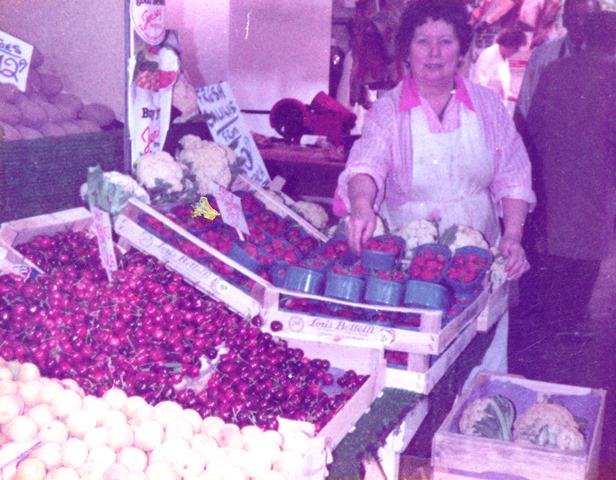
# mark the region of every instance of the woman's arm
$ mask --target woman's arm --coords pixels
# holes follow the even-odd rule
[[[517,279],[530,268],[523,248],[521,244],[524,226],[529,207],[529,203],[523,200],[508,198],[503,198],[502,201],[504,232],[499,244],[499,249],[506,261],[505,269],[510,279]]]
[[[350,247],[355,253],[359,253],[362,244],[371,238],[376,226],[376,215],[373,208],[374,202],[377,192],[377,187],[375,181],[370,175],[364,174],[357,174],[351,178],[348,184],[348,193],[350,205],[350,217],[348,223],[348,238]]]

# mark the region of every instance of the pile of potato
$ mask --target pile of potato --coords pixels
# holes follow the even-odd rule
[[[35,48],[31,60],[26,92],[22,93],[12,84],[0,83],[0,130],[5,141],[37,138],[98,131],[115,121],[115,115],[112,109],[104,105],[96,103],[85,105],[83,101],[75,95],[65,92],[63,82],[58,76],[46,73],[42,67],[44,60],[42,53]]]

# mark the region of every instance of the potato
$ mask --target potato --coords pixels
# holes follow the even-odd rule
[[[23,117],[22,111],[18,107],[14,105],[0,100],[0,121],[7,123],[11,125],[16,125],[20,123]]]
[[[70,113],[66,111],[64,112],[57,106],[46,101],[42,102],[35,101],[40,107],[44,109],[47,114],[49,122],[57,124],[64,121],[71,120]]]
[[[77,120],[72,120],[73,123],[80,127],[83,132],[89,132],[87,133],[97,132],[101,130],[101,128],[95,123],[89,120],[79,119],[75,119]]]
[[[35,129],[21,125],[17,125],[16,128],[23,139],[29,140],[34,139],[43,138],[43,136],[41,132]]]
[[[64,129],[67,134],[78,134],[83,132],[80,126],[79,126],[73,121],[68,120],[63,122],[59,123],[60,127]]]
[[[55,123],[47,122],[40,127],[40,131],[43,136],[49,137],[51,136],[56,137],[60,137],[66,135],[66,131],[61,127]]]
[[[21,124],[27,127],[37,128],[48,121],[47,114],[44,109],[33,101],[26,99],[18,103],[18,107],[22,114]]]
[[[95,103],[93,104],[85,105],[79,113],[79,118],[82,119],[89,120],[95,123],[100,127],[106,126],[112,123],[115,119],[115,113],[108,107],[102,104]]]
[[[63,84],[62,80],[58,77],[54,75],[42,73],[40,75],[41,84],[40,85],[40,91],[48,98],[54,97],[60,93],[63,89]]]
[[[4,122],[0,122],[0,129],[2,129],[4,137],[3,138],[4,141],[9,141],[22,139],[20,132],[14,127]]]
[[[12,84],[0,83],[0,101],[8,102],[9,103],[13,103],[19,91],[16,86]]]
[[[83,102],[76,95],[65,93],[60,93],[52,99],[52,103],[62,109],[64,107],[70,114],[70,119],[77,118],[79,113],[83,107]]]

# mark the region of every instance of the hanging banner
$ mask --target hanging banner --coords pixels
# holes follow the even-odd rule
[[[150,45],[157,45],[161,43],[165,36],[165,0],[131,0],[130,9],[131,20],[134,30],[144,42]]]
[[[141,155],[159,152],[164,145],[170,122],[173,84],[177,81],[179,73],[179,58],[174,49],[164,45],[159,47],[143,45],[137,54],[131,88],[131,99],[129,124],[132,146],[132,161],[135,162]]]
[[[7,33],[0,31],[0,83],[7,83],[15,85],[20,91],[25,92],[33,48],[31,45]]]
[[[234,152],[239,163],[239,171],[262,186],[269,182],[270,178],[262,158],[252,136],[243,119],[238,105],[227,82],[220,82],[215,84],[202,87],[197,89],[197,98],[200,111],[205,115],[211,135],[216,142],[230,147]]]

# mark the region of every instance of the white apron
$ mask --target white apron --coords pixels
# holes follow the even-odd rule
[[[500,236],[499,222],[491,199],[489,188],[493,175],[493,162],[484,140],[476,114],[460,105],[460,128],[447,133],[434,133],[429,130],[428,121],[422,108],[414,108],[411,113],[411,124],[413,157],[413,169],[410,201],[394,211],[384,212],[390,226],[395,228],[417,219],[440,217],[439,227],[440,233],[453,224],[465,224],[483,232],[491,246],[495,246]],[[481,368],[499,372],[507,372],[507,352],[508,314],[498,324],[494,340],[486,352],[480,365],[474,368],[466,382],[465,388]]]
[[[401,227],[413,220],[440,216],[439,229],[441,233],[452,224],[465,224],[483,232],[491,245],[495,244],[499,235],[499,225],[490,195],[489,188],[493,175],[493,162],[484,140],[476,114],[460,106],[460,118],[461,128],[446,133],[434,133],[429,130],[428,121],[422,108],[412,109],[411,120],[413,170],[409,202],[396,209],[384,213],[392,228]]]

